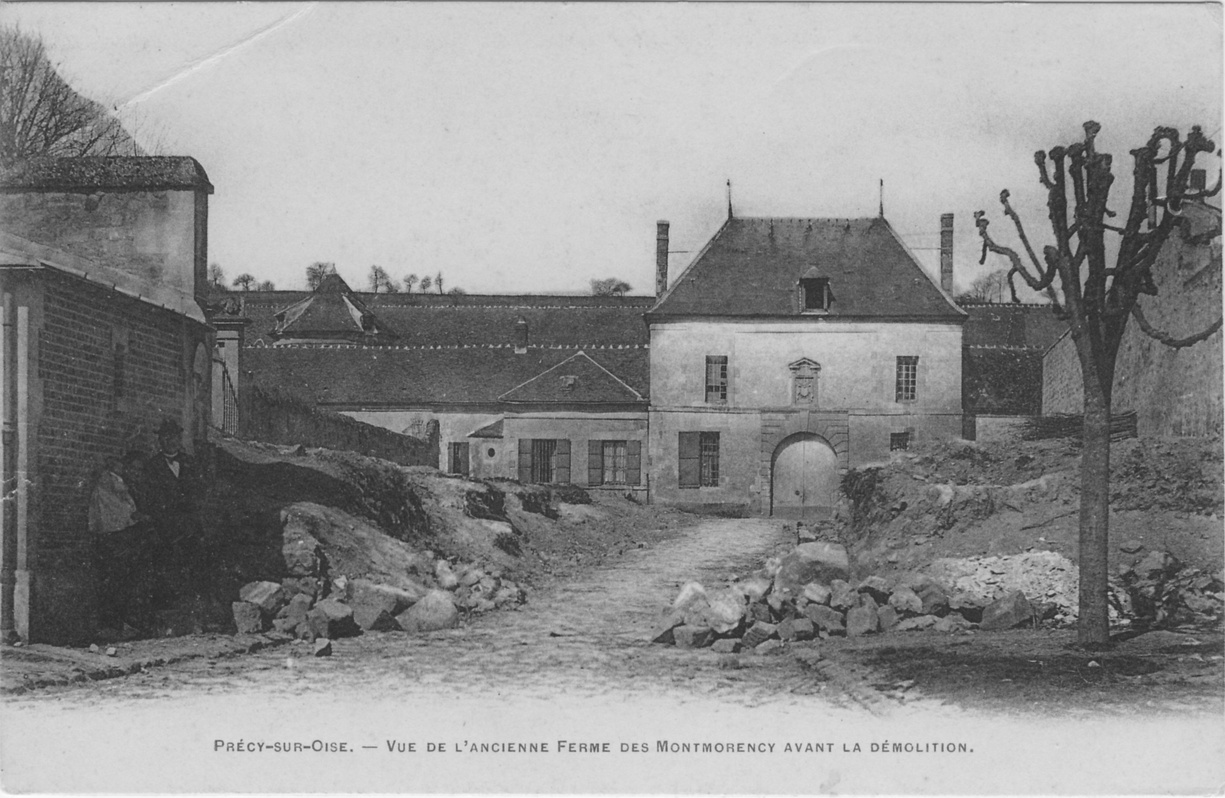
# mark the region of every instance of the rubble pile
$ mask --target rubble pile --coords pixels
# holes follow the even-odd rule
[[[782,558],[770,558],[758,571],[719,590],[709,590],[696,581],[686,583],[651,634],[652,642],[687,648],[709,648],[722,653],[777,651],[789,642],[921,630],[950,633],[978,630],[991,631],[1042,624],[1069,625],[1076,621],[1078,601],[1077,567],[1059,553],[1039,550],[1011,556],[937,560],[928,571],[853,579],[849,553],[843,545],[826,541],[802,542]],[[1124,569],[1112,587],[1112,619],[1121,627],[1137,622],[1149,626],[1220,620],[1225,574],[1213,576],[1194,568],[1186,569],[1168,552],[1153,552]]]
[[[255,633],[272,629],[311,641],[357,635],[364,631],[401,631],[419,633],[455,627],[462,613],[470,614],[517,606],[526,600],[526,590],[507,577],[500,566],[440,557],[431,551],[419,552],[361,519],[334,508],[299,501],[281,512],[283,572],[279,581],[261,580],[244,584],[231,608],[238,633]],[[319,645],[316,652],[325,657],[331,647]]]

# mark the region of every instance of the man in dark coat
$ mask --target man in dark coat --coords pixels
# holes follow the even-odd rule
[[[155,567],[158,571],[163,588],[159,603],[200,594],[207,584],[211,568],[207,561],[202,524],[198,513],[199,495],[199,477],[194,462],[181,448],[182,426],[175,420],[169,418],[163,421],[157,432],[159,451],[147,458],[139,485],[138,505],[151,519],[155,536]]]

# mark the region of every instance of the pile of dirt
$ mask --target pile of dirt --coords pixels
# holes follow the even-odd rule
[[[959,441],[934,443],[896,454],[889,466],[851,471],[843,481],[846,498],[838,513],[835,535],[851,549],[855,560],[868,572],[919,570],[942,558],[1003,557],[1034,551],[1055,551],[1075,563],[1077,558],[1080,447],[1074,441],[1052,440],[988,444]],[[1111,567],[1116,570],[1130,566],[1151,551],[1169,551],[1182,562],[1210,573],[1220,571],[1225,557],[1220,518],[1225,514],[1225,492],[1222,487],[1222,449],[1220,440],[1186,439],[1135,439],[1114,444],[1112,451]]]
[[[312,592],[312,603],[336,596],[328,580],[341,576],[397,585],[400,578],[415,578],[426,590],[437,586],[436,563],[447,561],[461,579],[479,570],[483,578],[511,584],[516,593],[675,534],[684,521],[682,514],[647,507],[617,495],[592,496],[573,486],[522,485],[508,480],[472,480],[424,467],[408,467],[347,452],[253,443],[218,437],[208,459],[208,489],[201,512],[212,565],[212,586],[207,600],[176,609],[174,632],[233,630],[232,604],[246,585],[259,582],[280,584],[287,576],[282,549],[285,511],[307,502],[329,517],[328,529],[350,531],[320,536],[321,551],[332,569]],[[455,602],[465,612],[493,609],[476,597],[469,603],[464,595]],[[514,606],[517,602],[501,601],[496,607]],[[385,561],[391,553],[392,574]]]

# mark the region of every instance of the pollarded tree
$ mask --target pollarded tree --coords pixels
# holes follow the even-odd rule
[[[394,279],[392,279],[384,268],[377,265],[373,265],[370,270],[368,278],[371,292],[378,293],[381,291],[387,293],[397,293],[399,290],[399,286]]]
[[[1047,191],[1047,207],[1054,243],[1045,246],[1039,259],[1005,190],[999,195],[1004,215],[1013,221],[1024,255],[993,240],[983,211],[974,214],[983,245],[982,262],[990,252],[1009,258],[1008,280],[1013,302],[1018,301],[1013,278],[1018,274],[1032,290],[1049,293],[1057,284],[1080,362],[1083,386],[1083,444],[1080,472],[1079,553],[1080,585],[1078,643],[1091,646],[1108,643],[1108,545],[1111,400],[1117,354],[1129,318],[1134,318],[1143,332],[1171,347],[1190,346],[1220,331],[1221,319],[1204,331],[1181,338],[1155,329],[1145,319],[1139,299],[1157,293],[1151,270],[1160,250],[1182,218],[1184,203],[1217,195],[1222,187],[1219,177],[1214,189],[1193,189],[1191,178],[1197,156],[1217,149],[1196,125],[1183,140],[1177,129],[1159,126],[1145,145],[1130,152],[1134,160],[1130,206],[1122,226],[1108,221],[1118,215],[1107,207],[1113,179],[1111,155],[1097,151],[1095,141],[1101,125],[1086,121],[1084,141],[1034,154],[1040,181]]]
[[[325,278],[332,274],[336,273],[335,263],[330,262],[315,262],[306,267],[306,281],[309,290],[313,291],[319,288]]]

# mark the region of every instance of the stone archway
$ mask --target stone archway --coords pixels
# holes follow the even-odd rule
[[[812,519],[832,518],[840,481],[840,459],[833,446],[821,436],[806,431],[789,436],[779,443],[772,456],[770,474],[770,514],[778,517]]]

